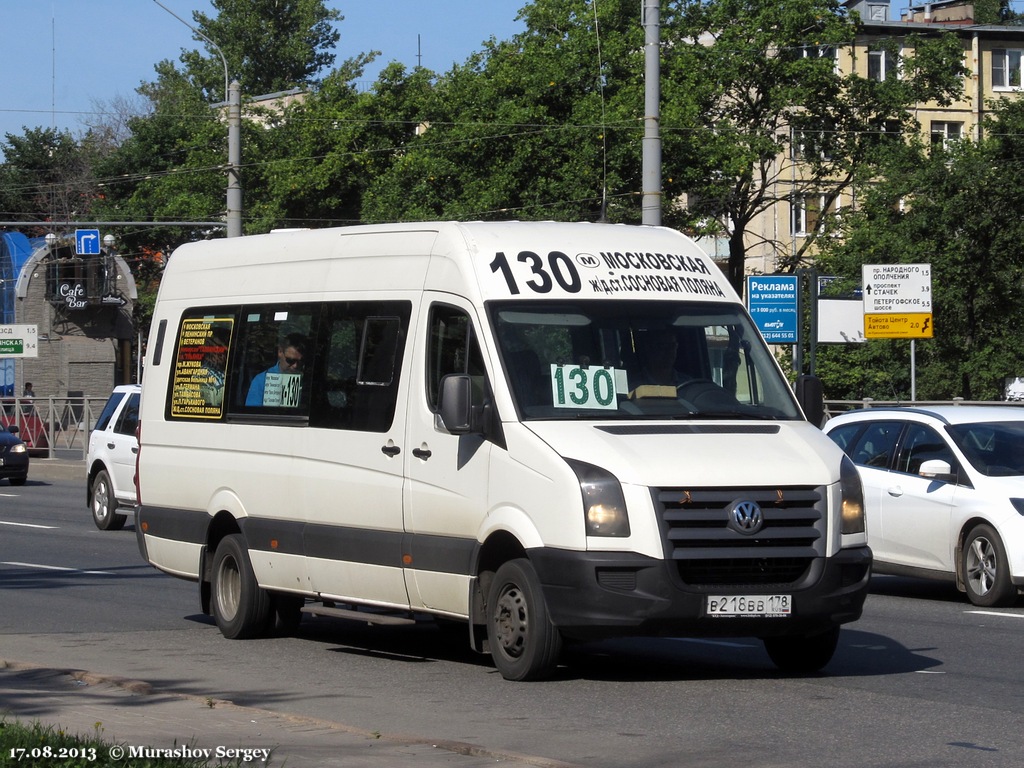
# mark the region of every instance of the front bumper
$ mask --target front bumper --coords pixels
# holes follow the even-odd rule
[[[673,572],[674,562],[628,553],[594,553],[547,549],[530,550],[529,555],[541,581],[550,617],[566,638],[591,639],[618,636],[661,636],[762,637],[815,633],[859,619],[866,596],[873,555],[867,546],[842,550],[831,558],[816,558],[805,576],[797,584],[744,586],[683,585]],[[782,617],[710,617],[706,612],[707,595],[756,594],[784,594],[793,595],[792,614]]]

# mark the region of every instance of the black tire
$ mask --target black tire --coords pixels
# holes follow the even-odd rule
[[[123,528],[127,516],[116,512],[118,505],[110,478],[106,470],[100,470],[93,479],[90,496],[91,500],[90,508],[95,525],[101,530],[119,530]]]
[[[840,628],[836,626],[824,632],[811,635],[769,637],[763,638],[765,648],[773,663],[783,672],[795,674],[814,674],[827,665],[832,658],[838,643]]]
[[[533,567],[527,559],[516,559],[503,564],[495,574],[489,589],[487,605],[487,629],[490,652],[498,670],[506,680],[527,681],[545,679],[556,669],[562,646],[562,638],[550,619],[540,585]]]
[[[22,486],[26,484],[27,479],[27,475],[20,477],[13,477],[9,478],[9,482],[11,486]]]
[[[994,529],[989,524],[979,524],[972,529],[966,539],[961,555],[961,564],[963,579],[967,595],[972,604],[983,607],[1009,606],[1015,602],[1017,591],[1010,578],[1008,563],[1003,544]]]
[[[248,639],[266,634],[273,616],[271,598],[268,592],[257,585],[242,534],[232,534],[221,540],[214,555],[211,588],[211,607],[217,626],[225,637],[232,639]]]

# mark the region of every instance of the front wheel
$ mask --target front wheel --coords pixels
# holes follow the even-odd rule
[[[242,534],[232,534],[223,538],[217,548],[214,557],[211,590],[211,606],[217,626],[225,637],[232,639],[244,639],[260,636],[266,632],[273,617],[270,594],[257,584]]]
[[[100,470],[93,480],[91,492],[91,510],[95,525],[101,530],[121,530],[126,522],[126,515],[116,513],[118,503],[115,497],[110,477],[106,470]]]
[[[505,679],[515,681],[539,680],[549,677],[556,668],[562,645],[561,635],[550,620],[538,578],[531,563],[525,559],[516,559],[503,564],[495,574],[489,590],[487,605],[487,629],[490,652],[498,670]]]
[[[999,536],[992,527],[986,524],[979,524],[968,534],[962,553],[962,572],[967,595],[972,604],[985,607],[1006,606],[1013,604],[1016,597],[1016,589],[1011,582],[1006,554]]]
[[[769,637],[763,638],[765,648],[773,663],[783,672],[797,674],[811,674],[819,671],[831,660],[837,647],[840,629],[837,625],[825,632],[809,635]]]

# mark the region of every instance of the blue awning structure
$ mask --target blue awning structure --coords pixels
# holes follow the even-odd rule
[[[21,232],[0,232],[0,324],[12,324],[16,322],[15,309],[15,290],[17,279],[23,266],[31,256],[33,249],[32,241]],[[14,397],[15,361],[12,357],[0,361],[0,397]]]

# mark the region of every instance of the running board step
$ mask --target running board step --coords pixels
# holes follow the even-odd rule
[[[308,605],[301,608],[301,613],[362,621],[370,624],[389,625],[409,625],[417,623],[415,619],[386,614],[318,605]]]

